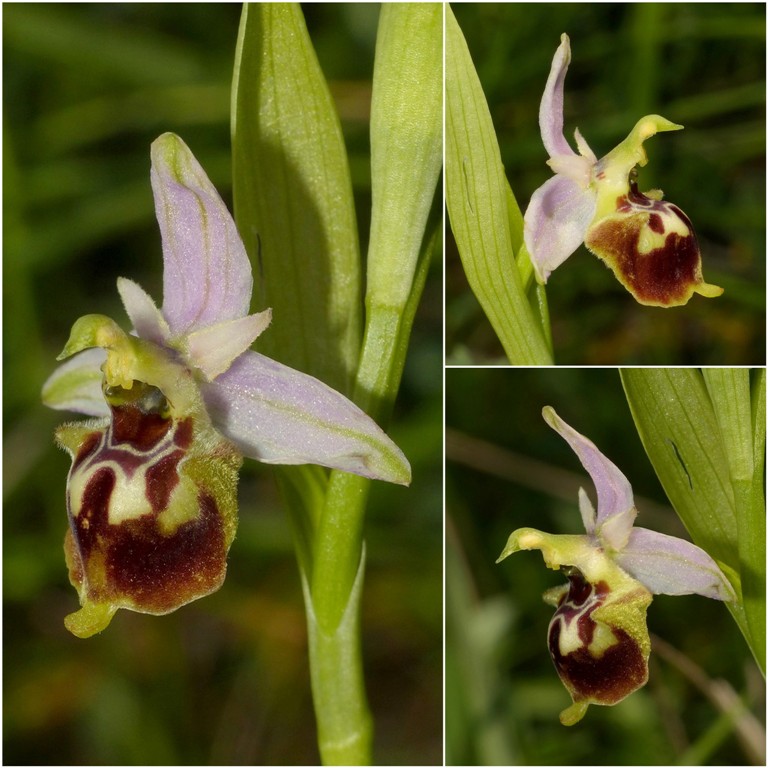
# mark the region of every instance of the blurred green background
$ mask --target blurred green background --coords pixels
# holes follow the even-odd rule
[[[542,592],[564,581],[561,575],[545,568],[540,552],[520,552],[496,566],[495,562],[513,529],[528,526],[556,534],[584,532],[576,498],[581,485],[596,503],[593,484],[569,446],[542,420],[541,407],[549,404],[575,429],[588,437],[629,477],[639,512],[638,525],[688,539],[681,523],[669,505],[638,438],[616,369],[479,369],[446,370],[446,735],[448,764],[491,765],[740,765],[760,761],[742,739],[742,730],[764,749],[765,683],[725,605],[699,596],[656,596],[648,612],[648,630],[673,648],[651,653],[649,684],[614,707],[591,707],[582,722],[568,729],[560,724],[557,715],[571,702],[554,669],[547,648],[547,628],[554,610],[542,602]],[[733,723],[709,699],[725,686],[744,701],[745,711]],[[685,664],[695,666],[694,673],[682,673]],[[670,658],[678,651],[683,662]]]
[[[68,457],[53,446],[53,428],[68,416],[43,409],[38,395],[77,316],[99,311],[127,323],[114,284],[120,274],[136,279],[159,301],[161,297],[161,252],[149,181],[149,145],[158,134],[172,130],[182,136],[230,204],[229,93],[240,7],[232,4],[13,4],[3,6],[4,60],[4,661],[4,762],[10,764],[312,764],[318,760],[308,674],[304,612],[289,528],[269,469],[247,460],[240,480],[241,522],[223,589],[162,619],[121,611],[104,634],[83,642],[67,634],[62,618],[77,607],[77,595],[68,583],[61,547],[66,524],[64,494]],[[369,697],[376,723],[376,759],[383,763],[434,764],[442,760],[442,623],[441,478],[442,264],[435,261],[416,323],[391,434],[413,463],[414,482],[409,490],[373,483],[366,529],[368,562],[362,620]],[[363,251],[367,245],[370,204],[368,120],[378,5],[306,5],[307,25],[339,109],[348,148]]]
[[[464,34],[490,108],[508,178],[523,212],[534,190],[551,176],[538,128],[539,103],[561,32],[570,34],[573,59],[565,82],[565,136],[571,143],[577,126],[599,158],[623,140],[641,116],[655,112],[684,125],[685,131],[653,137],[646,145],[650,163],[639,173],[640,190],[659,188],[692,219],[700,242],[705,280],[725,287],[725,295],[714,300],[696,296],[685,307],[666,310],[638,305],[601,262],[582,247],[550,277],[547,288],[557,364],[733,364],[761,365],[765,363],[765,3],[699,3],[579,3],[455,4],[451,6]],[[449,363],[506,363],[502,349],[467,283],[450,230],[446,246],[446,355]]]

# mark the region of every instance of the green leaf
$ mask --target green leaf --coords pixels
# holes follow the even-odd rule
[[[423,289],[433,240],[426,240],[425,231],[434,198],[442,157],[442,8],[437,4],[389,4],[382,7],[377,40],[373,82],[371,130],[372,216],[367,264],[366,327],[354,398],[362,408],[379,421],[386,423],[398,389],[414,315]]]
[[[765,673],[766,625],[766,517],[764,483],[766,436],[766,395],[765,368],[755,371],[752,394],[753,428],[753,456],[754,460],[751,501],[750,506],[743,518],[743,528],[747,533],[745,542],[740,541],[740,553],[742,557],[742,579],[745,609],[754,641],[753,648],[761,667]]]
[[[380,305],[400,308],[408,301],[427,221],[442,163],[442,5],[437,3],[390,3],[382,6],[377,38],[371,110],[371,127],[372,217],[368,256],[366,306]]]
[[[721,369],[704,369],[704,375],[717,417],[727,453],[736,503],[736,510],[739,533],[738,537],[743,600],[753,642],[752,646],[761,668],[765,671],[765,640],[766,620],[765,597],[766,571],[764,479],[765,429],[765,384],[764,369],[755,372],[755,381],[750,394],[750,375],[747,369]]]
[[[753,472],[753,437],[749,373],[749,369],[717,368],[706,368],[701,371],[711,400],[725,450],[732,481],[745,481],[751,484]]]
[[[519,240],[519,219],[509,199],[508,186],[488,106],[462,33],[449,6],[446,12],[446,197],[453,232],[469,284],[499,338],[510,361],[515,364],[552,364],[552,357],[529,303],[514,258],[513,238]]]
[[[750,371],[745,368],[703,368],[703,375],[717,421],[727,460],[734,495],[738,534],[739,565],[744,607],[752,639],[752,645],[761,668],[765,669],[765,630],[766,622],[765,599],[766,570],[765,519],[763,480],[765,417],[764,371],[758,372],[754,392],[756,403],[752,404],[750,390]]]
[[[715,416],[700,373],[694,369],[621,369],[621,379],[641,440],[666,493],[695,542],[715,558],[738,571],[737,527],[732,489],[726,459]]]
[[[697,369],[635,369],[621,369],[621,378],[630,408],[644,448],[667,495],[695,543],[704,549],[720,564],[739,596],[739,602],[727,605],[757,659],[762,655],[755,646],[741,598],[739,530],[735,496],[729,472],[729,464],[715,413],[701,374]]]
[[[261,307],[273,307],[273,326],[259,341],[259,351],[318,378],[348,395],[357,364],[361,329],[360,272],[359,248],[348,164],[339,122],[298,5],[286,3],[245,4],[240,25],[233,84],[232,123],[235,218],[254,266],[256,299]]]

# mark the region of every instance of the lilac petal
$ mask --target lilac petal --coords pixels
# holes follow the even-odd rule
[[[534,192],[524,218],[524,239],[537,275],[542,282],[546,282],[551,272],[569,257],[583,241],[596,209],[596,194],[591,190],[582,188],[575,182],[563,176],[555,175]]]
[[[203,372],[209,381],[224,373],[230,366],[234,360],[249,348],[260,334],[267,328],[271,320],[271,309],[262,312],[204,328],[189,335],[185,340],[188,361]]]
[[[629,535],[636,513],[631,485],[621,471],[606,457],[600,452],[593,442],[579,433],[562,420],[550,406],[545,406],[542,414],[548,425],[564,438],[577,455],[582,464],[590,475],[596,488],[598,501],[597,510],[597,522],[598,534],[603,535],[605,530],[609,532],[608,543],[616,550],[621,549]]]
[[[632,530],[634,521],[637,515],[637,510],[633,507],[617,513],[603,522],[597,529],[598,536],[602,543],[615,552],[619,552],[623,550],[626,545]]]
[[[563,113],[564,81],[571,58],[570,44],[567,34],[563,33],[561,37],[561,43],[554,56],[550,71],[540,105],[539,120],[542,141],[550,157],[558,155],[571,155],[575,154],[563,135]]]
[[[733,589],[713,559],[702,549],[686,540],[641,528],[634,528],[624,551],[615,557],[616,562],[628,573],[642,583],[653,593],[673,595],[698,594],[718,600],[733,601],[736,597]]]
[[[318,380],[254,352],[249,351],[240,356],[227,371],[211,383],[203,383],[201,389],[215,426],[247,456],[267,463],[294,464],[314,463],[368,477],[407,485],[411,479],[410,466],[401,451],[367,415],[349,400]]]
[[[170,335],[170,330],[165,319],[151,297],[136,283],[126,278],[118,278],[117,286],[123,305],[136,333],[139,337],[153,342],[160,345],[165,345]]]
[[[57,367],[44,384],[42,390],[42,400],[45,405],[56,410],[66,410],[91,416],[108,416],[110,412],[103,395],[101,367],[105,361],[107,355],[103,349],[93,348],[81,352]]]
[[[163,313],[174,335],[182,336],[206,326],[242,317],[248,312],[252,287],[251,267],[243,244],[231,215],[202,168],[183,141],[175,134],[165,133],[153,142],[151,150],[152,163],[151,178],[157,217],[163,241],[164,273],[164,294]]]

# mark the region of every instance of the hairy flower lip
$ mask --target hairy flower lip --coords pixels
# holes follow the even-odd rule
[[[646,610],[651,601],[651,595],[641,587],[615,598],[607,581],[588,582],[577,567],[567,569],[568,586],[561,591],[548,631],[550,655],[558,673],[577,704],[593,704],[614,705],[647,682],[650,642],[634,625],[644,622]],[[635,615],[634,621],[612,626],[612,604],[633,601]],[[571,721],[573,714],[566,710],[561,716],[561,721],[569,725],[581,718]],[[578,707],[582,717],[586,708]]]

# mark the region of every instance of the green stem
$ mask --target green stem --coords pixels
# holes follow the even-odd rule
[[[313,691],[322,760],[326,764],[370,764],[371,755],[372,723],[366,699],[360,649],[359,602],[361,598],[364,562],[363,523],[370,480],[335,470],[331,474],[315,540],[310,596],[306,595]],[[362,408],[382,425],[386,425],[399,384],[405,357],[404,350],[423,285],[430,254],[436,240],[432,237],[420,258],[412,293],[405,307],[399,308],[372,304],[367,311],[368,319],[360,364],[357,375],[354,400]]]
[[[370,764],[372,724],[366,698],[360,650],[359,606],[364,564],[363,522],[370,482],[362,477],[336,471],[331,474],[315,542],[308,618],[310,625],[310,653],[313,693],[317,718],[321,756],[325,764]],[[371,309],[355,393],[358,404],[376,419],[390,403],[392,371],[398,367],[393,359],[396,354],[400,312]]]
[[[329,479],[321,468],[309,465],[298,467],[279,467],[276,474],[285,500],[292,526],[302,582],[308,630],[311,682],[318,728],[318,743],[323,763],[327,765],[364,765],[370,763],[372,723],[365,695],[360,643],[359,604],[363,575],[363,547],[361,529],[369,481],[343,472],[333,472]],[[347,564],[335,571],[332,566],[334,562]],[[309,583],[314,575],[317,584]]]
[[[372,721],[365,693],[361,651],[359,610],[364,570],[364,549],[358,532],[326,537],[343,556],[348,556],[360,545],[356,575],[336,624],[330,621],[340,606],[335,598],[327,605],[309,590],[307,583],[303,580],[307,613],[311,682],[318,727],[318,742],[323,765],[369,765],[371,761]],[[333,506],[336,511],[362,521],[367,492],[346,488],[343,480],[337,490],[329,489],[329,498],[337,498],[340,503]],[[356,477],[335,472],[330,485],[338,478],[352,478],[367,487],[368,482]],[[338,599],[342,592],[332,589],[328,592]],[[345,524],[338,532],[348,530]]]
[[[441,9],[433,5],[404,4],[382,8],[375,64],[371,122],[372,211],[368,259],[365,335],[355,379],[353,400],[385,429],[395,399],[405,360],[410,330],[438,236],[424,237],[441,161],[441,133],[440,111]],[[372,722],[364,688],[359,615],[364,569],[363,525],[370,481],[335,470],[330,477],[314,537],[312,571],[304,582],[309,631],[311,677],[321,755],[324,764],[362,765],[371,763]],[[420,91],[415,99],[412,88],[403,83],[417,84]]]
[[[413,318],[438,234],[423,242],[442,159],[442,5],[429,3],[393,4],[382,8],[377,42],[371,111],[371,164],[372,206],[366,298],[366,333],[359,362],[360,263],[347,161],[340,126],[297,4],[268,3],[245,6],[239,39],[233,88],[236,216],[250,254],[265,264],[265,300],[281,318],[281,335],[271,334],[274,356],[348,393],[362,409],[383,425],[395,399]],[[371,759],[372,723],[366,699],[362,669],[359,612],[364,566],[363,521],[370,481],[344,473],[286,468],[278,474],[291,519],[304,592],[309,634],[310,667],[321,757],[325,764],[368,764]],[[346,378],[356,369],[354,388]]]
[[[314,562],[311,585],[314,610],[319,624],[326,632],[331,633],[339,626],[346,611],[358,576],[363,547],[363,521],[370,481],[361,477],[335,470],[331,475],[320,524],[315,541]]]
[[[335,471],[331,475],[314,547],[315,558],[311,584],[314,605],[318,620],[326,630],[331,631],[338,625],[347,606],[357,575],[363,546],[362,531],[369,481],[356,475]],[[397,346],[393,341],[399,337],[399,312],[374,309],[369,312],[370,321],[368,325],[355,390],[355,400],[359,406],[380,423],[383,412],[389,412],[394,394],[391,383],[393,370],[399,373]]]

